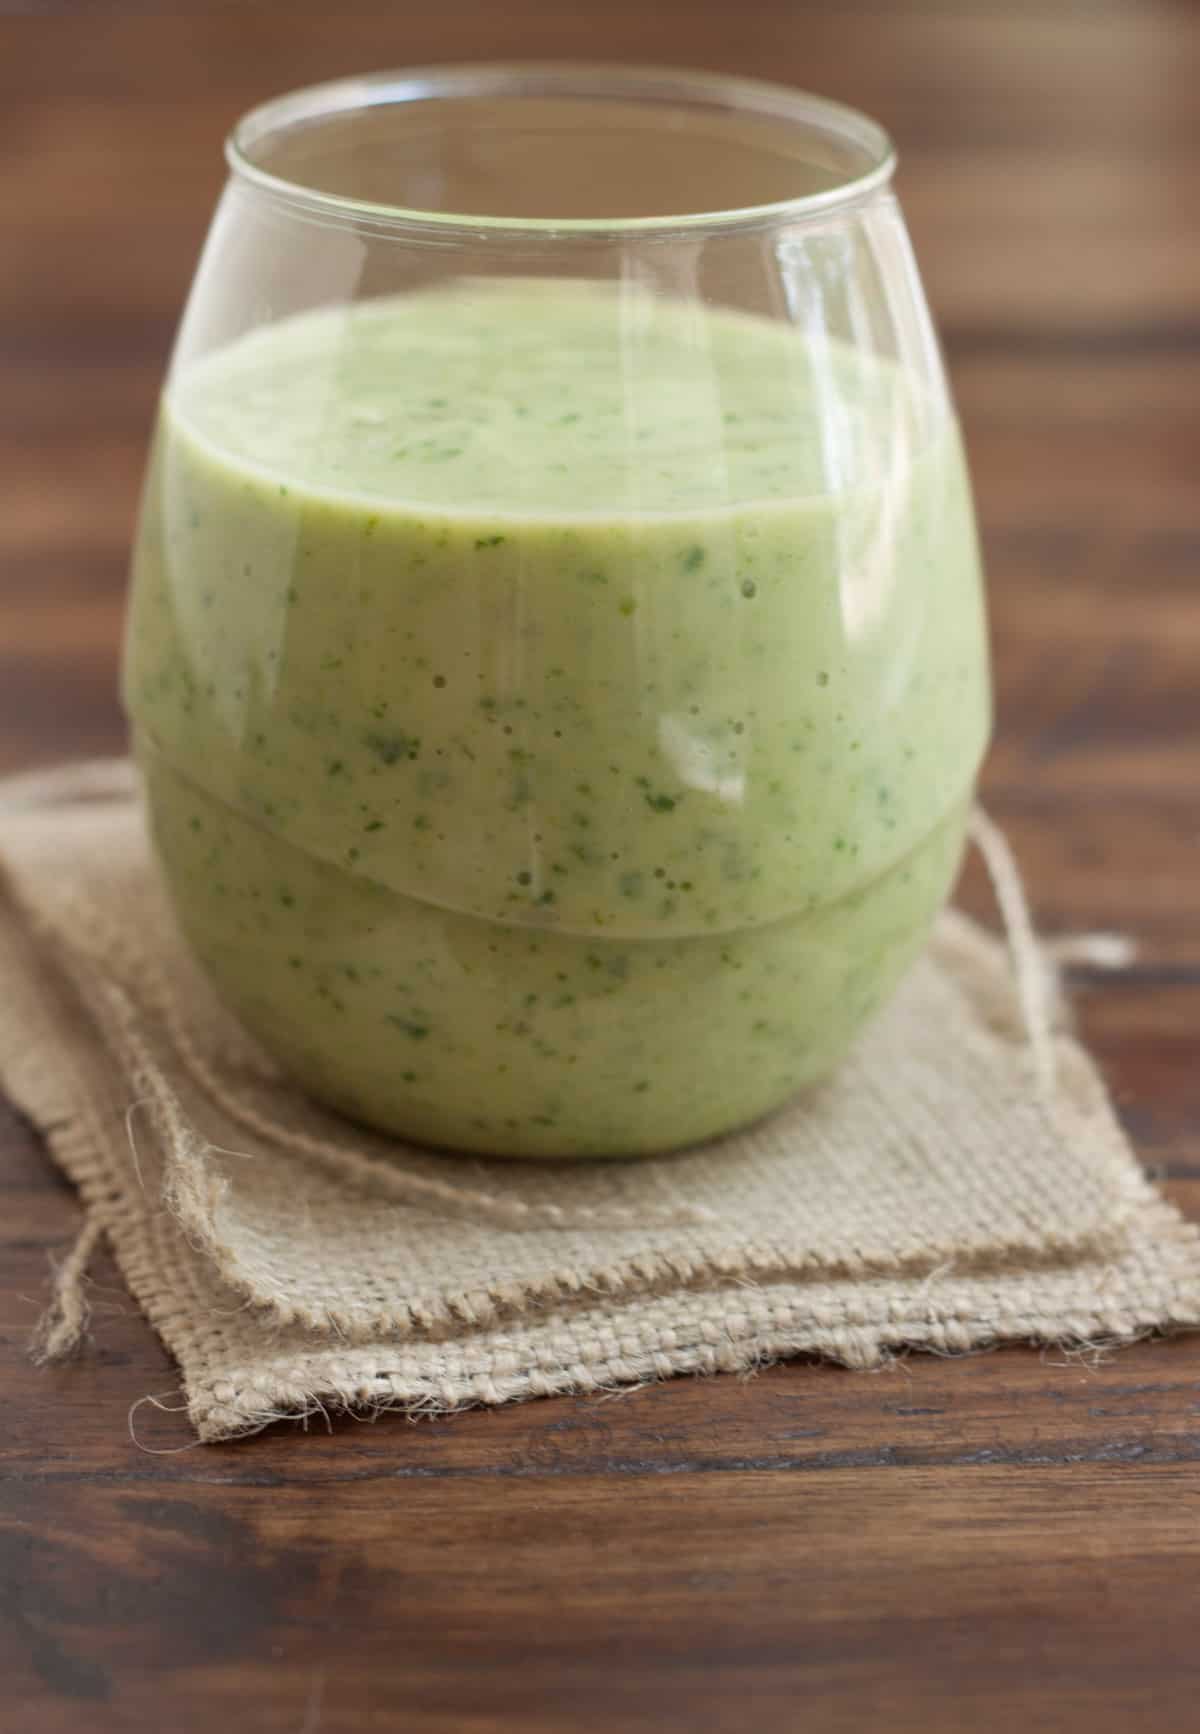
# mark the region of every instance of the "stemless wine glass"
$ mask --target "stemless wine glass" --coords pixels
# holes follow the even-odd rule
[[[990,717],[986,643],[973,515],[956,424],[878,126],[841,106],[767,84],[650,69],[535,66],[450,68],[337,82],[265,105],[240,122],[227,146],[231,175],[204,251],[166,384],[136,550],[123,684],[157,847],[184,930],[227,1004],[306,1090],[351,1116],[434,1146],[519,1157],[625,1156],[679,1147],[754,1120],[830,1069],[919,948],[954,876]]]

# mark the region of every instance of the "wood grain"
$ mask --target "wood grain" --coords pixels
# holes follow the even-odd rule
[[[915,1358],[875,1376],[798,1363],[746,1380],[683,1381],[605,1401],[560,1400],[433,1423],[281,1430],[235,1447],[190,1448],[183,1420],[140,1399],[172,1401],[175,1373],[104,1260],[96,1268],[94,1347],[77,1366],[39,1371],[24,1353],[51,1260],[71,1243],[76,1207],[19,1116],[0,1108],[0,1723],[28,1734],[402,1729],[408,1734],[846,1731],[1110,1734],[1135,1727],[1192,1734],[1200,1692],[1194,1609],[1200,1581],[1200,1342],[1147,1341],[1101,1363],[1013,1350],[959,1362]],[[1079,1015],[1139,1151],[1180,1206],[1200,1219],[1200,904],[1197,894],[1200,595],[1200,13],[1157,0],[810,5],[794,0],[608,0],[602,5],[454,0],[425,11],[353,0],[344,5],[35,6],[0,14],[0,198],[7,247],[0,296],[0,768],[121,747],[114,683],[126,553],[157,384],[221,173],[219,138],[240,110],[278,89],[376,65],[495,56],[686,61],[815,87],[876,112],[901,142],[903,196],[944,336],[972,457],[991,582],[999,722],[985,793],[1019,850],[1046,928],[1115,927],[1138,937],[1139,961],[1121,978],[1079,973]],[[985,913],[987,887],[972,869],[963,900]]]

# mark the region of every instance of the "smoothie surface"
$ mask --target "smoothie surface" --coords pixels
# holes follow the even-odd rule
[[[329,497],[458,512],[485,511],[545,518],[719,511],[731,504],[820,496],[883,480],[921,439],[920,421],[930,410],[899,369],[832,341],[814,346],[781,322],[656,299],[634,285],[619,291],[588,284],[487,281],[301,315],[249,335],[184,374],[171,391],[170,407],[179,424],[209,442],[223,457]]]

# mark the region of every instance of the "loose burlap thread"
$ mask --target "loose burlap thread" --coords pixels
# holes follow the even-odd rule
[[[0,1084],[40,1129],[82,1198],[86,1226],[59,1270],[57,1303],[42,1327],[40,1352],[53,1356],[75,1345],[86,1323],[86,1262],[106,1236],[130,1289],[179,1364],[189,1415],[202,1441],[248,1434],[276,1419],[331,1411],[444,1411],[566,1391],[593,1392],[685,1372],[744,1371],[804,1351],[868,1368],[907,1348],[956,1353],[1011,1340],[1079,1346],[1200,1323],[1200,1233],[1157,1195],[1132,1157],[1095,1068],[1069,1031],[1048,953],[1037,946],[1004,842],[982,816],[977,822],[1017,960],[958,912],[944,914],[925,955],[834,1078],[761,1125],[691,1152],[637,1163],[518,1164],[441,1156],[357,1128],[305,1100],[222,1009],[183,948],[150,855],[132,770],[115,761],[0,784]]]

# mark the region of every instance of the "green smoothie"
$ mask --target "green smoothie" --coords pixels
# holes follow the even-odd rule
[[[629,1155],[686,1144],[753,1119],[829,1068],[917,950],[954,874],[989,717],[985,638],[971,506],[956,427],[899,368],[766,319],[578,285],[510,281],[429,291],[309,314],[260,330],[174,375],[164,401],[136,556],[124,684],[156,837],[184,928],[230,1006],[310,1091],[352,1115],[435,1145],[517,1156]]]

